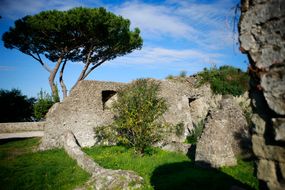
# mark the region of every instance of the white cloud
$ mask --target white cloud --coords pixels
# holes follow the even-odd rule
[[[161,47],[146,47],[139,51],[136,51],[130,55],[118,58],[116,60],[112,61],[111,60],[111,64],[125,64],[125,63],[133,65],[134,64],[144,64],[145,66],[149,66],[158,65],[162,67],[166,64],[171,64],[175,65],[180,64],[189,64],[193,65],[198,64],[209,64],[213,62],[216,63],[220,63],[220,58],[224,56],[223,55],[218,53],[212,53],[204,52],[199,50],[187,49],[180,50],[174,49],[169,49]]]
[[[15,67],[7,66],[0,66],[0,71],[11,71],[15,70]]]
[[[7,0],[1,0],[0,9],[1,15],[2,17],[6,17],[12,19],[17,19],[26,15],[36,14],[37,13],[44,10],[56,9],[59,10],[66,10],[74,7],[81,6],[83,4],[75,0],[66,0],[62,1],[54,0]]]
[[[137,27],[138,26],[141,30],[144,35],[153,35],[157,36],[162,35],[168,35],[172,37],[186,37],[197,32],[195,29],[186,23],[182,21],[179,17],[173,16],[172,9],[168,7],[160,5],[145,4],[134,1],[135,2],[129,2],[124,4],[115,10],[117,13],[127,18],[131,19],[132,25]]]
[[[235,5],[234,0],[223,0],[210,4],[197,1],[169,0],[162,4],[159,5],[155,4],[147,4],[140,1],[131,1],[123,4],[114,9],[115,12],[131,20],[132,26],[141,28],[143,38],[152,39],[169,38],[181,40],[187,40],[187,43],[192,43],[206,49],[220,49],[232,45],[232,30],[227,19],[232,18],[234,11],[230,9]]]

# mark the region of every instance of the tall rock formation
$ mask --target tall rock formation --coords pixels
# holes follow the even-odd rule
[[[242,0],[241,15],[239,26],[241,49],[248,56],[250,63],[250,86],[251,84],[250,95],[254,114],[252,120],[255,126],[252,137],[253,149],[254,153],[258,158],[258,163],[257,174],[260,181],[260,189],[285,189],[285,0]]]

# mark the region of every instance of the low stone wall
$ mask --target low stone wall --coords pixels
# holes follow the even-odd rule
[[[42,131],[44,130],[45,122],[18,122],[16,123],[0,123],[0,133],[16,133],[21,132],[38,131]]]

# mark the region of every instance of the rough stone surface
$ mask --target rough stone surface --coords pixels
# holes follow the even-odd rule
[[[253,150],[254,154],[260,158],[265,159],[267,159],[279,162],[285,163],[285,151],[284,147],[279,146],[269,145],[265,143],[265,139],[261,136],[255,135],[252,136]]]
[[[272,121],[275,134],[275,140],[278,141],[284,141],[285,143],[285,118],[276,118],[278,119],[273,118]]]
[[[216,167],[236,165],[236,160],[235,156],[242,152],[240,145],[241,138],[243,138],[243,136],[247,136],[247,125],[246,120],[240,107],[234,102],[232,97],[228,98],[222,99],[219,107],[211,111],[207,119],[204,130],[201,137],[198,141],[196,151],[195,162],[200,163],[206,163],[212,167]]]
[[[259,159],[258,165],[258,169],[257,176],[258,178],[263,180],[266,181],[271,181],[273,179],[277,179],[275,165],[276,164],[272,161],[270,161],[262,159],[260,161]],[[268,171],[266,172],[261,172],[263,171]]]
[[[86,81],[82,81],[76,86],[68,97],[67,96],[63,102],[54,105],[49,111],[46,118],[45,135],[43,138],[42,143],[40,147],[41,150],[49,149],[63,146],[64,138],[64,133],[70,129],[76,137],[80,146],[86,147],[94,145],[95,141],[94,136],[94,127],[101,125],[106,125],[112,122],[113,115],[109,109],[103,109],[104,105],[103,100],[107,101],[107,98],[110,93],[108,92],[116,92],[120,88],[126,84],[119,83],[107,82]]]
[[[112,170],[103,168],[93,161],[93,159],[87,156],[80,148],[77,144],[74,136],[71,131],[67,131],[64,135],[65,140],[64,143],[64,148],[68,155],[74,159],[75,159],[78,165],[90,174],[92,175],[91,179],[82,187],[77,189],[94,189],[98,190],[113,189],[139,189],[143,182],[143,178],[139,176],[133,171],[119,170]]]
[[[81,81],[73,90],[69,96],[62,102],[54,105],[48,112],[45,127],[45,135],[43,138],[40,148],[42,150],[63,146],[64,136],[64,132],[68,130],[72,131],[76,137],[80,146],[87,147],[94,145],[96,142],[94,131],[95,126],[107,125],[110,124],[113,120],[114,115],[109,108],[111,104],[116,98],[116,92],[128,84],[111,82],[87,81]],[[172,124],[174,128],[164,141],[171,143],[172,142],[184,142],[189,132],[193,127],[190,109],[189,106],[189,99],[193,97],[202,97],[203,91],[207,91],[210,93],[208,88],[203,87],[199,89],[192,90],[190,83],[175,81],[163,80],[158,82],[160,83],[161,89],[158,96],[165,98],[168,105],[168,109],[161,119],[164,122]],[[175,132],[175,125],[180,123],[184,123],[184,129],[182,134],[178,136]],[[210,94],[207,101],[209,102],[211,94]]]
[[[43,137],[44,135],[44,131],[25,131],[25,132],[9,133],[0,133],[0,139],[5,139],[20,138],[24,138],[39,137]]]
[[[42,131],[44,130],[45,122],[18,122],[16,123],[0,123],[0,133],[13,133],[17,132],[34,131]]]
[[[239,24],[239,30],[240,34],[239,38],[241,45],[241,50],[248,55],[250,63],[249,71],[251,76],[250,83],[250,95],[254,114],[252,120],[255,125],[252,138],[253,150],[255,155],[259,158],[258,167],[258,177],[266,186],[260,188],[265,189],[275,190],[280,189],[285,189],[285,178],[282,174],[282,167],[285,162],[285,147],[284,142],[285,132],[284,128],[285,124],[285,38],[285,0],[242,0],[242,12]]]
[[[186,155],[186,153],[187,155],[191,146],[191,144],[187,144],[178,142],[169,142],[171,143],[166,143],[168,144],[157,146],[164,150],[174,152],[180,152]]]

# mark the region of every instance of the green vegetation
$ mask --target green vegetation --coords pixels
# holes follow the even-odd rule
[[[196,144],[198,140],[201,136],[203,131],[204,125],[204,121],[202,120],[197,124],[198,125],[193,127],[195,128],[191,131],[190,132],[189,136],[187,136],[186,142],[190,144]]]
[[[179,75],[179,77],[184,78],[187,76],[187,71],[182,70]]]
[[[255,189],[259,189],[258,181],[256,177],[252,174],[254,174],[254,162],[247,162],[243,161],[240,159],[238,159],[238,165],[233,167],[224,167],[220,170],[227,174],[234,177],[237,180],[241,181],[254,188]]]
[[[57,75],[63,92],[63,97],[67,97],[67,90],[63,78],[64,71],[70,61],[79,62],[83,62],[84,66],[77,79],[74,86],[80,81],[85,79],[93,70],[105,62],[127,54],[142,47],[143,41],[140,35],[140,31],[137,27],[130,31],[130,21],[107,11],[105,8],[89,8],[77,7],[66,11],[50,10],[41,12],[33,16],[28,15],[15,21],[14,26],[10,27],[8,31],[3,34],[2,39],[6,48],[18,50],[25,54],[30,56],[43,66],[44,69],[49,72],[49,84],[51,88],[53,97],[57,97],[57,92],[55,82]],[[52,68],[43,57],[54,63]]]
[[[53,97],[46,92],[42,90],[41,90],[39,94],[38,95],[38,99],[36,103],[34,105],[34,115],[37,120],[41,120],[41,119],[45,118],[45,116],[49,110],[52,105],[54,104]]]
[[[27,96],[23,95],[22,95],[21,91],[17,89],[7,90],[0,89],[0,122],[15,122],[30,121],[32,120],[33,112],[33,105],[35,101],[35,98],[27,98]]]
[[[118,99],[113,105],[113,110],[115,114],[115,118],[112,125],[116,132],[112,134],[114,134],[118,143],[130,147],[134,147],[137,152],[144,154],[146,148],[157,142],[161,139],[163,128],[167,127],[166,126],[157,122],[157,119],[165,112],[167,108],[165,100],[157,96],[159,89],[159,84],[155,81],[144,79],[140,79],[135,81],[122,90],[118,92]],[[104,126],[99,128],[95,129],[96,134],[102,134],[101,130],[111,128]]]
[[[149,153],[141,157],[135,153],[134,149],[127,149],[126,147],[118,146],[111,146],[107,147],[102,146],[100,147],[94,147],[83,150],[94,159],[98,163],[105,168],[131,170],[135,171],[146,180],[143,189],[190,189],[209,190],[207,189],[216,190],[227,190],[234,185],[248,189],[258,189],[258,181],[253,175],[253,164],[250,162],[239,161],[239,166],[223,168],[220,170],[197,168],[187,156],[178,153],[168,152],[156,148],[145,150]]]
[[[225,167],[218,170],[197,168],[187,156],[177,153],[163,151],[157,148],[148,148],[145,150],[147,154],[143,156],[136,154],[135,150],[120,146],[101,146],[83,149],[84,151],[94,159],[98,163],[105,168],[116,169],[132,170],[136,172],[145,179],[145,183],[142,189],[177,189],[228,190],[233,185],[247,189],[258,189],[258,180],[253,176],[254,168],[253,162],[246,162],[238,159],[238,165],[234,167]],[[88,174],[79,168],[73,160],[69,158],[63,150],[53,150],[41,152],[33,152],[39,143],[39,139],[29,139],[0,144],[0,185],[2,190],[11,189],[72,189],[82,185],[89,178]]]
[[[211,87],[214,92],[214,93],[226,95],[224,94],[231,94],[235,96],[241,95],[246,91],[248,90],[249,77],[247,73],[244,72],[237,68],[235,68],[231,66],[223,66],[218,69],[216,68],[207,69],[206,67],[202,72],[198,73],[198,74],[201,78],[200,84],[209,83],[210,83]]]
[[[0,145],[0,186],[2,190],[15,189],[40,189],[38,190],[47,189],[72,189],[83,184],[89,177],[89,175],[77,166],[75,161],[68,157],[68,155],[62,150],[53,150],[41,152],[33,152],[39,143],[39,139],[30,139],[26,140],[21,140],[7,143]]]

